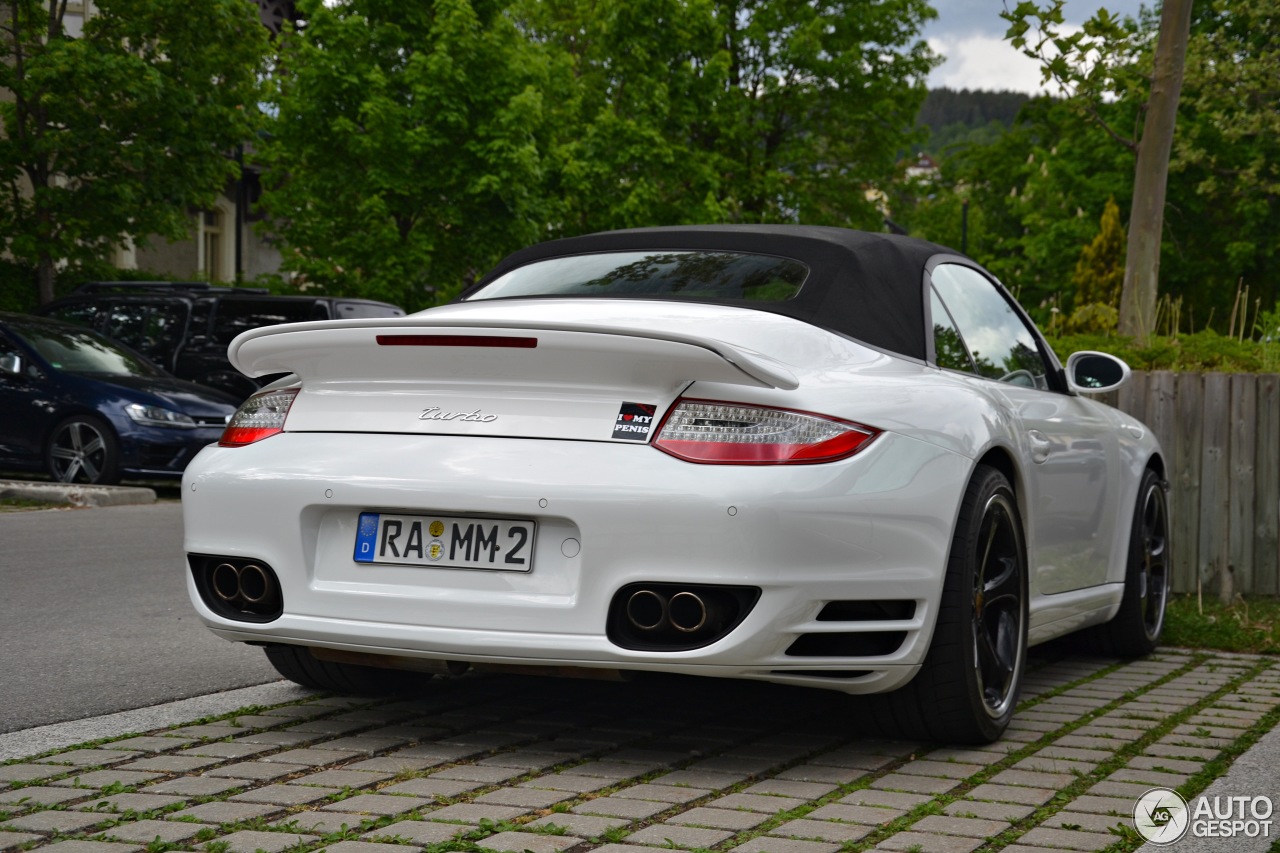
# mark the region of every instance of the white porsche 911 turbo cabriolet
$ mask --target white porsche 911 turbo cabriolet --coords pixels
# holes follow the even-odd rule
[[[222,438],[188,466],[183,485],[190,598],[205,623],[224,639],[259,644],[286,678],[324,689],[378,691],[429,672],[458,674],[470,669],[601,675],[650,671],[760,680],[882,696],[867,701],[883,728],[911,737],[979,743],[1000,736],[1016,706],[1028,646],[1086,628],[1108,653],[1132,656],[1150,652],[1160,637],[1169,576],[1165,461],[1144,424],[1082,395],[1116,389],[1129,369],[1110,355],[1077,352],[1064,368],[1009,293],[976,263],[939,245],[897,236],[806,226],[703,226],[628,230],[548,242],[517,252],[451,304],[404,317],[281,325],[245,332],[228,349],[232,363],[249,376],[289,373],[242,404]]]

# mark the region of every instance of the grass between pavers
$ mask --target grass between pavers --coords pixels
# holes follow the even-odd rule
[[[1004,832],[990,840],[986,849],[997,851],[1017,841],[1020,836],[1064,808],[1095,784],[1104,780],[1184,721],[1197,714],[1271,666],[1271,661],[1260,661],[1199,701],[1167,717],[1136,740],[1120,745],[1111,757],[1058,792],[1052,800]],[[1127,695],[1060,729],[1048,734],[1036,748],[1046,745],[1131,700]],[[1185,797],[1194,796],[1229,766],[1229,761],[1220,765],[1219,774],[1206,777],[1205,768],[1177,789]],[[1135,830],[1127,827],[1118,833],[1114,827],[1110,831],[1121,836],[1107,851],[1126,851],[1135,849],[1145,843]],[[1186,666],[1142,690],[1138,695],[1193,671],[1211,660],[1209,655],[1200,655]],[[1247,730],[1252,744],[1280,718],[1280,705]]]
[[[749,779],[729,788],[710,793],[705,797],[690,803],[675,804],[667,810],[644,821],[634,822],[630,825],[605,833],[602,839],[589,839],[598,844],[621,839],[641,827],[635,824],[649,825],[662,820],[670,813],[679,813],[702,803],[745,788],[754,783],[754,779]],[[872,781],[892,770],[911,757],[907,756],[882,768],[874,774],[865,775],[851,784],[842,786],[828,798],[823,798],[823,803],[866,787]],[[269,826],[261,817],[254,820],[219,826],[218,834],[223,834],[241,830],[279,830],[288,831],[287,827]],[[646,774],[642,777],[637,776],[627,781],[576,799],[585,800],[607,794],[630,785],[638,784],[668,772],[669,768],[663,767]],[[404,820],[421,816],[414,812],[407,815],[381,818],[375,821],[364,821],[358,829],[358,833],[362,834],[389,824],[394,820]],[[435,845],[442,853],[446,850],[470,850],[476,838],[464,838]],[[457,798],[436,798],[436,804],[448,804],[448,802],[465,802],[482,794],[491,789],[497,789],[499,786],[486,786],[486,789],[479,789]],[[428,771],[410,771],[400,775],[396,779],[385,781],[374,788],[395,784],[400,780],[425,775],[430,775]],[[805,753],[789,762],[781,762],[770,769],[774,771],[786,770],[785,768],[807,760],[811,753]],[[343,833],[331,834],[315,842],[318,844],[351,838],[353,831],[343,831]],[[531,771],[518,779],[503,784],[514,784],[529,777],[540,775],[542,771]],[[584,757],[578,762],[571,762],[553,769],[554,770],[567,770],[578,763],[590,760]],[[523,821],[535,820],[536,816],[526,816],[522,822],[519,817],[511,826],[520,828]],[[344,792],[332,796],[325,802],[338,802],[348,793]],[[740,843],[748,836],[760,833],[746,833],[735,837],[735,843]],[[819,753],[826,749],[837,748],[833,744],[828,744],[824,747],[815,749],[814,753]],[[308,808],[314,808],[318,803],[313,803],[309,806],[297,807],[295,811],[304,811]],[[1112,668],[1093,673],[1093,679],[1104,674]],[[1038,698],[1044,699],[1049,695],[1056,694],[1058,690],[1052,690]],[[489,834],[482,830],[474,830],[482,838]],[[769,821],[769,826],[780,824],[781,820]],[[802,811],[807,812],[818,807],[818,803]],[[539,827],[525,827],[524,832],[539,829]],[[430,772],[439,771],[441,766],[430,768]],[[224,793],[214,800],[227,797],[228,793]],[[567,808],[571,804],[567,802],[561,805]],[[105,838],[105,833],[96,834]],[[800,809],[796,809],[796,813],[800,813]],[[280,819],[275,817],[274,823]]]
[[[946,793],[936,795],[890,822],[885,823],[862,838],[841,845],[841,853],[862,853],[900,832],[908,830],[920,820],[931,815],[943,814],[946,806],[963,798],[965,794],[1042,748],[1123,704],[1193,670],[1198,661],[1194,658],[1184,665],[1142,687],[1129,691],[1111,702],[1084,715],[1080,719],[1049,732],[1040,738],[1006,754]],[[874,778],[864,777],[813,804],[808,804],[788,814],[787,820],[802,817],[819,806],[867,788],[877,779],[895,770],[917,757],[913,755],[875,772]],[[1126,664],[1118,663],[1038,695],[1019,706],[1018,713],[1025,712],[1051,698],[1104,677],[1123,668]],[[1024,820],[1013,823],[1010,829],[991,839],[983,849],[997,849],[1011,843],[1005,836],[1018,837],[1062,808],[1065,802],[1050,810],[1047,805]],[[1092,773],[1084,775],[1071,786],[1083,790],[1113,772],[1114,767],[1095,780]],[[786,821],[770,821],[754,830],[753,835],[764,834]],[[742,843],[747,837],[734,837],[732,846]],[[1051,802],[1059,801],[1061,794]]]
[[[1201,770],[1175,789],[1189,803],[1215,780],[1225,774],[1233,762],[1280,722],[1280,705],[1266,714],[1240,737],[1224,748],[1217,757],[1205,762]],[[1146,842],[1134,828],[1125,825],[1110,831],[1121,836],[1120,840],[1107,849],[1108,853],[1127,853],[1143,846]],[[1280,850],[1280,838],[1269,848],[1273,851]]]
[[[1087,715],[1076,723],[1060,727],[1034,743],[1025,745],[1016,752],[1005,756],[997,764],[972,777],[964,786],[926,803],[860,841],[846,844],[843,849],[850,852],[866,849],[875,842],[907,827],[923,816],[940,812],[943,806],[986,779],[1046,744],[1111,710],[1115,707],[1190,671],[1208,658],[1204,654],[1188,660],[1183,666],[1141,687],[1129,692]],[[759,827],[735,835],[715,847],[724,851],[785,822],[802,816],[823,805],[870,786],[874,781],[916,757],[910,754],[900,754],[898,758],[873,772],[864,774],[852,782],[841,786],[827,796],[791,811],[775,815]],[[449,853],[453,851],[474,851],[480,849],[476,843],[494,832],[516,830],[527,832],[539,831],[524,824],[548,813],[554,814],[554,810],[539,810],[535,814],[523,816],[505,824],[482,825],[457,839],[428,846],[429,853]],[[757,778],[752,777],[728,788],[717,790],[696,801],[674,805],[669,809],[643,821],[634,821],[587,842],[597,844],[620,840],[643,827],[720,797],[743,789],[757,782]],[[287,809],[294,812],[303,811],[332,802],[337,802],[356,793],[366,793],[413,778],[428,776],[449,766],[470,763],[502,750],[492,750],[464,761],[443,763],[423,770],[405,771],[375,785],[353,790],[340,791],[324,800]],[[342,840],[346,840],[405,819],[420,819],[423,815],[416,811],[362,821],[359,825],[342,832],[329,834],[291,849],[294,853],[300,853]],[[550,768],[534,769],[497,785],[485,786],[454,798],[437,798],[430,809],[452,802],[467,802],[489,791],[516,784],[541,775],[570,769],[580,763],[592,760],[585,751],[582,757]],[[1020,707],[1021,712],[1029,709],[1054,696],[1102,677],[1122,667],[1120,663],[1096,671],[1041,693]],[[285,832],[299,832],[286,826],[269,826],[263,818],[221,825],[215,830],[207,830],[195,841],[213,841],[219,836],[246,829]],[[670,771],[673,767],[663,767],[591,793],[573,797],[558,806],[566,809],[574,803],[581,802],[650,780]],[[1250,677],[1248,672],[1234,678],[1218,691],[1162,724],[1159,731],[1144,740],[1148,742],[1159,737],[1218,696]],[[760,776],[770,776],[819,754],[835,749],[861,738],[850,737],[836,739],[788,761],[778,761]],[[352,702],[316,710],[308,719],[319,719],[382,704]],[[280,721],[271,725],[245,728],[244,733],[295,724],[301,719],[283,716]],[[1081,791],[1098,779],[1105,778],[1113,768],[1101,768],[1079,784]],[[105,827],[91,833],[68,833],[66,837],[106,838]],[[165,845],[158,842],[150,853],[163,853],[167,850],[182,849],[184,845]],[[317,732],[311,740],[325,740],[357,733],[353,731],[336,735]],[[245,715],[247,711],[239,710],[207,721],[223,720]],[[201,801],[223,801],[233,792],[228,791],[213,797],[198,798]],[[652,739],[660,739],[665,735],[656,734],[638,739],[631,746],[638,746]],[[157,816],[165,811],[197,804],[194,798],[183,805],[155,811]],[[122,735],[94,743],[104,745],[134,735]],[[87,768],[71,768],[65,776],[92,771]],[[316,700],[302,699],[281,705],[304,705]],[[311,767],[288,778],[316,772],[320,767]],[[135,814],[124,814],[115,823],[143,816]],[[342,764],[353,759],[343,756],[335,758],[333,764]],[[701,755],[680,763],[678,767],[709,756]],[[386,722],[370,722],[364,729],[393,723]],[[544,736],[531,734],[525,741],[538,741]],[[1034,825],[1039,821],[1029,819],[1018,824]],[[491,702],[492,697],[479,696],[479,702]],[[1255,672],[1266,664],[1256,664],[1249,672]],[[204,738],[206,742],[212,740],[227,740],[231,738]],[[271,818],[273,823],[280,821],[278,813]],[[1039,820],[1052,813],[1057,808],[1048,810]],[[519,748],[514,743],[501,749]],[[44,842],[38,841],[26,845],[33,847]],[[746,742],[760,738],[754,734]],[[731,744],[719,751],[732,750]],[[284,779],[267,782],[274,785]],[[611,748],[602,746],[599,752]],[[1135,754],[1140,747],[1130,750]],[[288,745],[278,749],[294,748]],[[472,728],[464,725],[460,730]],[[554,834],[555,830],[542,830]]]
[[[55,836],[52,840],[56,841],[79,837],[100,839],[108,836],[110,827],[142,819],[156,819],[167,813],[203,803],[223,801],[236,791],[227,791],[215,796],[192,797],[182,804],[175,804],[144,813],[129,811],[113,817],[107,824],[92,832],[78,831]],[[339,801],[357,793],[375,791],[410,779],[424,777],[450,766],[472,762],[451,762],[418,771],[404,771],[369,788],[341,791],[321,801],[293,807],[287,810],[296,813]],[[469,802],[490,791],[531,779],[548,772],[561,772],[593,759],[587,757],[545,769],[535,769],[498,785],[483,786],[456,797],[437,797],[431,808],[460,802]],[[590,839],[597,843],[613,840],[639,828],[636,823],[647,825],[716,797],[747,787],[755,782],[750,778],[730,789],[714,791],[694,802],[682,804],[673,804],[671,808],[645,821],[632,823],[624,828],[625,832],[609,832],[599,839]],[[672,767],[664,766],[592,792],[572,798],[558,805],[567,808],[575,803],[607,795],[623,788],[649,781],[670,771]],[[362,834],[400,820],[421,818],[421,814],[416,811],[367,820],[345,832],[327,835],[323,840],[329,842],[351,838],[357,832]],[[128,733],[31,756],[5,763],[16,763],[86,748],[108,747],[113,743],[137,736],[137,733]],[[242,830],[277,831],[289,832],[289,827],[269,826],[265,819],[257,818],[252,820],[223,824],[216,829],[217,836]],[[309,715],[308,719],[317,720],[365,707],[374,707],[382,703],[373,702],[363,703],[353,702],[324,709],[313,715]],[[270,709],[252,707],[201,719],[179,727],[231,720]],[[10,787],[15,788],[44,784],[55,779],[65,779],[98,769],[99,765],[91,767],[74,767],[61,774],[26,783],[16,783]],[[839,744],[830,743],[799,756],[790,762],[781,762],[770,769],[780,772],[787,767],[804,761],[814,752],[836,748]],[[284,717],[274,725],[245,728],[244,734],[299,722],[298,718]],[[553,811],[541,810],[516,821],[512,826],[517,827]],[[103,794],[128,792],[129,788],[137,786],[109,785],[102,789]],[[271,707],[271,709],[293,705],[306,705],[314,702],[315,698],[305,698]],[[320,768],[313,767],[287,777],[268,782],[272,784],[314,772]],[[205,743],[233,740],[229,735],[221,738],[211,737],[191,738]],[[35,811],[68,810],[65,804],[44,807],[36,807]],[[448,845],[458,843],[464,851],[471,848],[461,842],[446,842],[441,849],[453,849]],[[317,733],[311,740],[327,740],[323,733]],[[345,757],[335,757],[334,765],[350,760]],[[699,756],[675,766],[691,763],[707,756]],[[37,846],[43,842],[29,842],[24,848]],[[382,724],[370,722],[365,728],[374,728]],[[278,822],[281,818],[275,816],[271,822]],[[638,743],[651,739],[643,738]]]
[[[113,818],[91,832],[79,831],[53,835],[52,842],[80,838],[105,841],[112,827],[142,819],[158,819],[167,813],[210,802],[220,802],[245,789],[237,788],[216,795],[190,797],[184,802],[145,812],[127,811],[113,814]],[[539,810],[536,814],[498,823],[482,819],[479,828],[464,834],[458,840],[431,845],[432,849],[466,851],[476,849],[475,840],[500,831],[519,831],[563,835],[564,828],[522,827],[521,823],[534,820],[548,810]],[[367,788],[356,789],[346,788],[321,800],[281,809],[293,813],[307,811],[363,793],[371,793],[401,782],[424,777],[449,767],[473,763],[475,758],[463,761],[447,762],[418,771],[409,769]],[[447,805],[470,802],[486,793],[517,784],[550,772],[559,772],[593,759],[584,757],[547,769],[534,769],[498,784],[479,786],[474,790],[452,797],[434,796],[431,810]],[[319,841],[301,845],[299,849],[353,838],[403,820],[422,818],[417,809],[392,815],[373,817],[338,832],[323,834]],[[252,818],[202,830],[196,838],[197,842],[244,830],[290,833],[302,831],[287,825],[270,825],[267,818]],[[253,706],[157,731],[162,734],[177,728],[227,721],[285,707],[307,705],[316,701],[316,697],[308,697],[267,707]],[[140,733],[127,733],[8,761],[4,764],[27,762],[85,748],[107,747],[116,742],[135,737]],[[327,708],[306,718],[309,722],[364,708],[377,708],[384,701],[356,700]],[[101,769],[103,765],[70,768],[67,772],[28,782],[10,784],[11,789],[41,785]],[[268,726],[246,727],[238,736],[301,722],[300,718],[282,717],[279,722]],[[610,787],[614,790],[650,779],[669,771],[664,767]],[[115,784],[98,790],[103,794],[132,793],[137,786]],[[264,783],[275,784],[317,772],[321,767],[309,767],[304,770]],[[203,744],[234,741],[232,734],[221,737],[190,737]],[[318,731],[307,742],[319,741],[356,734],[356,729],[339,735],[327,735]],[[38,806],[31,811],[70,810],[64,803],[51,806]],[[161,842],[157,839],[155,853],[184,846]],[[599,791],[576,798],[582,800],[604,795],[607,791]],[[34,841],[20,846],[23,850],[42,845],[43,841]],[[332,764],[341,764],[353,759],[336,755]],[[387,723],[371,722],[359,729],[371,729]],[[0,821],[17,815],[0,810]],[[488,757],[502,751],[495,748],[477,757]],[[271,752],[295,748],[300,745],[279,746]],[[193,817],[182,817],[176,821],[201,822]],[[271,824],[287,819],[274,814]],[[538,736],[530,736],[527,740],[536,741]]]
[[[0,766],[31,762],[84,749],[109,748],[112,744],[149,734],[162,736],[176,729],[222,722],[234,722],[237,718],[257,715],[267,711],[310,704],[325,698],[312,696],[268,706],[251,705],[218,715],[212,715],[150,732],[129,732],[83,742],[1,762]],[[103,815],[111,815],[97,831],[87,834],[83,831],[55,834],[52,841],[83,837],[93,839],[112,827],[146,819],[159,819],[168,813],[211,802],[219,802],[248,789],[239,787],[214,795],[188,797],[186,801],[142,812],[127,810],[120,812],[102,811]],[[270,725],[244,727],[242,732],[220,736],[182,735],[183,747],[190,744],[206,745],[219,742],[233,742],[238,735],[264,732],[275,727],[296,724],[304,720],[300,717],[282,716],[279,722]],[[64,772],[54,772],[37,780],[8,782],[8,790],[41,786],[105,769],[107,765],[67,767]],[[329,706],[305,717],[306,721],[319,720],[374,703],[366,702]],[[37,807],[30,810],[14,811],[0,805],[0,821],[39,811],[71,811],[66,803]],[[137,785],[110,784],[97,789],[83,789],[105,796],[121,793],[137,793]],[[18,848],[24,850],[37,846],[41,842],[29,842]],[[324,739],[324,734],[316,733],[312,740]],[[169,772],[167,776],[182,776],[183,772]],[[51,770],[60,765],[49,764]],[[11,805],[23,805],[21,800]],[[159,778],[149,782],[163,781]]]
[[[1215,596],[1198,596],[1192,593],[1169,596],[1163,640],[1166,645],[1254,654],[1280,654],[1280,597],[1266,596],[1237,596],[1230,605],[1223,605]]]

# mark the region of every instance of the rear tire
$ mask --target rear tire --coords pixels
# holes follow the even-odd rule
[[[431,677],[429,674],[325,661],[315,658],[307,647],[288,645],[265,646],[264,651],[270,663],[283,677],[305,687],[347,694],[364,695],[382,695],[422,691]]]
[[[1023,529],[1013,490],[1004,474],[988,466],[978,466],[966,490],[953,537],[932,641],[920,672],[905,687],[886,695],[869,697],[876,725],[889,736],[963,744],[989,743],[998,739],[1010,722],[1019,696],[1026,656],[1028,613],[1028,587]]]
[[[1155,650],[1162,634],[1172,566],[1170,557],[1168,527],[1169,519],[1165,485],[1155,471],[1147,468],[1142,478],[1133,517],[1123,597],[1119,610],[1110,622],[1094,627],[1086,633],[1094,650],[1098,653],[1125,658],[1141,657]]]

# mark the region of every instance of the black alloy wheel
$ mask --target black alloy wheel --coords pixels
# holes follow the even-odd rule
[[[88,416],[73,416],[59,423],[50,436],[46,454],[46,467],[53,480],[65,483],[112,484],[119,481],[119,455],[117,439],[110,427],[96,418]]]
[[[864,698],[874,727],[886,736],[960,744],[980,744],[997,740],[1008,726],[1017,705],[1025,665],[1028,630],[1028,572],[1023,528],[1014,490],[1004,474],[989,465],[978,465],[965,491],[952,538],[931,644],[918,674],[895,692]]]
[[[1162,635],[1172,569],[1169,529],[1167,485],[1154,470],[1146,469],[1140,483],[1131,530],[1124,591],[1119,610],[1112,620],[1091,630],[1088,635],[1094,649],[1103,654],[1125,657],[1141,657],[1156,649]]]
[[[972,595],[973,666],[978,689],[987,713],[993,720],[1005,716],[1016,702],[1018,682],[1025,646],[1025,586],[1021,555],[1021,533],[1011,495],[1002,491],[991,495],[983,511],[978,540],[980,549],[975,568]]]
[[[1144,491],[1141,499],[1140,522],[1141,530],[1138,575],[1138,595],[1143,618],[1144,634],[1154,647],[1162,633],[1169,582],[1170,566],[1168,558],[1168,508],[1164,485],[1153,478],[1144,478]]]

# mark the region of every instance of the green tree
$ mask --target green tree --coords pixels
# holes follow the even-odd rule
[[[1056,80],[1064,92],[1109,135],[1135,152],[1134,187],[1120,313],[1120,330],[1143,341],[1154,330],[1168,170],[1184,68],[1193,0],[1164,0],[1155,47],[1150,54],[1143,54],[1132,22],[1122,23],[1103,8],[1077,34],[1061,34],[1063,0],[1051,0],[1043,9],[1033,0],[1022,0],[1012,12],[1001,13],[1011,24],[1006,36],[1012,44],[1043,63],[1045,80]],[[1109,96],[1133,94],[1142,75],[1133,60],[1136,52],[1151,59],[1141,136],[1129,139],[1107,122],[1099,107]]]
[[[1097,303],[1114,308],[1118,306],[1124,275],[1124,263],[1126,247],[1126,235],[1120,220],[1119,208],[1113,198],[1108,198],[1100,220],[1098,233],[1091,242],[1082,249],[1073,274],[1073,282],[1075,289],[1075,305],[1080,306]]]
[[[717,221],[740,222],[798,221],[879,228],[881,216],[865,190],[891,183],[897,162],[913,140],[913,121],[925,93],[921,82],[936,60],[918,35],[921,24],[935,14],[925,0],[893,0],[872,4],[840,0],[652,0],[604,5],[584,0],[553,0],[522,5],[525,24],[536,40],[560,47],[556,104],[559,112],[553,193],[562,205],[553,232],[576,233],[613,227]]]
[[[1211,326],[1226,331],[1240,280],[1249,288],[1249,320],[1274,303],[1280,291],[1280,241],[1280,204],[1275,204],[1280,173],[1280,19],[1266,0],[1214,0],[1195,5],[1177,128],[1169,169],[1160,268],[1161,298],[1181,308],[1159,314],[1186,332]],[[1097,235],[1097,214],[1112,195],[1122,213],[1133,205],[1135,155],[1127,145],[1105,144],[1090,111],[1110,129],[1142,126],[1152,51],[1160,19],[1156,12],[1145,12],[1133,26],[1132,49],[1110,66],[1112,98],[1095,100],[1037,98],[1025,105],[1011,130],[992,141],[958,145],[939,154],[943,179],[925,190],[906,188],[892,202],[893,218],[917,235],[958,246],[961,200],[970,199],[969,252],[1009,283],[1038,321],[1047,324],[1055,307],[1068,317],[1080,304],[1071,278],[1082,248]]]
[[[1280,19],[1271,0],[1216,0],[1197,4],[1187,56],[1187,68],[1172,159],[1169,218],[1174,239],[1168,253],[1169,268],[1177,271],[1173,290],[1204,317],[1214,308],[1219,318],[1228,316],[1239,279],[1249,285],[1252,296],[1261,298],[1263,306],[1274,304],[1280,294],[1279,243],[1274,236],[1280,232],[1280,49]]]
[[[240,0],[98,0],[79,35],[67,31],[65,0],[10,0],[0,3],[0,244],[13,259],[35,267],[39,302],[50,301],[57,267],[91,261],[130,239],[141,242],[152,234],[178,239],[189,233],[188,209],[208,207],[237,171],[230,152],[252,135],[267,36],[252,5]]]
[[[911,188],[891,202],[895,220],[915,235],[959,248],[962,201],[969,200],[968,253],[998,275],[1040,323],[1048,325],[1054,308],[1067,312],[1073,300],[1072,274],[1082,248],[1098,233],[1096,215],[1113,196],[1121,207],[1127,206],[1133,158],[1119,146],[1098,145],[1093,131],[1080,122],[1074,108],[1060,100],[1041,96],[1027,103],[1011,129],[988,144],[964,144],[942,155],[942,179],[925,187]],[[1122,121],[1125,104],[1105,105],[1110,120]]]
[[[325,288],[386,299],[414,310],[450,296],[505,253],[544,234],[544,180],[546,59],[543,48],[523,36],[498,0],[407,2],[396,0],[300,0],[301,25],[282,36],[274,97],[276,115],[259,156],[267,168],[264,207],[271,217],[270,231],[284,246],[284,267]]]

